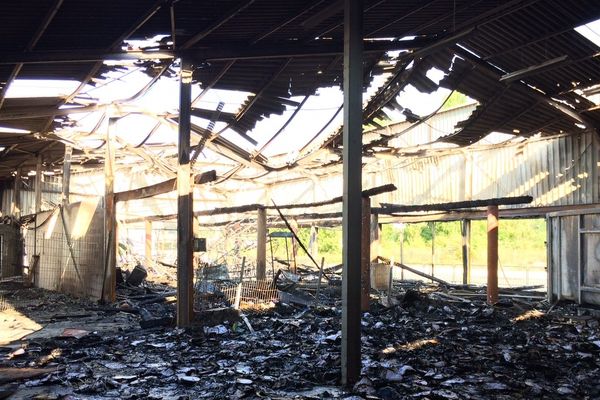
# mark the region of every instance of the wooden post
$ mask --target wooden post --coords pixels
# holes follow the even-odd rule
[[[359,379],[361,368],[361,250],[361,229],[360,225],[362,207],[361,203],[362,181],[362,136],[363,46],[362,27],[363,5],[361,0],[344,0],[344,31],[343,82],[344,96],[343,119],[343,209],[342,213],[343,239],[342,304],[341,379],[342,385],[351,385]]]
[[[13,199],[12,210],[13,215],[18,218],[20,215],[21,209],[20,211],[21,205],[20,197],[21,181],[21,170],[17,169],[14,181]]]
[[[487,276],[487,300],[488,304],[496,304],[498,301],[498,227],[499,223],[498,218],[498,206],[488,206],[487,211],[487,264],[488,269]]]
[[[362,197],[362,221],[361,225],[362,229],[361,248],[361,311],[369,311],[370,307],[370,291],[371,287],[370,282],[370,269],[371,257],[370,249],[372,244],[371,239],[371,230],[372,226],[371,219],[371,203],[369,197]]]
[[[380,254],[380,248],[381,242],[380,244],[382,225],[378,221],[378,214],[371,214],[370,221],[370,262],[378,262]]]
[[[403,224],[400,233],[400,264],[404,264],[404,244],[405,230],[406,228]],[[401,279],[403,282],[404,278],[404,269],[401,268]]]
[[[266,280],[266,247],[267,229],[267,225],[266,208],[260,207],[257,211],[257,250],[256,273],[256,280]]]
[[[319,298],[321,283],[322,278],[323,274],[324,264],[325,260],[323,256],[322,258],[318,277],[317,287],[316,290],[315,299],[315,303],[318,304],[319,304]]]
[[[193,211],[191,180],[190,155],[191,102],[192,66],[187,59],[181,59],[180,93],[179,128],[177,181],[178,199],[177,230],[177,253],[178,257],[177,272],[177,327],[188,327],[193,319],[193,249],[192,245],[193,235],[192,225]]]
[[[310,235],[309,246],[309,250],[311,254],[314,259],[317,259],[319,254],[318,247],[318,241],[319,229],[317,226],[313,225],[311,226]]]
[[[72,151],[72,146],[65,146],[65,151],[63,165],[62,190],[62,201],[63,205],[69,204],[70,188],[70,175]]]
[[[470,244],[471,240],[471,221],[467,219],[461,220],[462,246],[462,251],[463,273],[463,284],[467,284],[471,281],[470,277],[471,269]]]
[[[298,222],[296,218],[291,218],[290,223],[294,236],[291,240],[292,244],[292,258],[290,264],[290,271],[295,274],[297,273],[297,264],[298,250],[299,244],[295,238],[298,234],[299,227]]]
[[[119,118],[109,118],[105,147],[105,165],[104,169],[105,177],[105,195],[104,199],[105,203],[104,215],[105,219],[105,244],[104,277],[102,300],[112,302],[116,300],[116,275],[117,235],[116,212],[114,194],[114,183],[115,161],[114,143],[113,139],[115,132],[115,124]],[[66,196],[62,198],[64,202],[68,202],[68,190]],[[68,187],[68,178],[66,187],[63,182],[63,196],[64,194],[64,188]]]
[[[145,220],[145,258],[147,263],[150,263],[152,259],[152,221],[150,220]]]
[[[28,264],[28,271],[26,279],[28,284],[32,284],[34,281],[34,270],[33,266],[35,263],[35,258],[38,254],[38,250],[37,241],[38,237],[37,232],[39,220],[39,214],[41,210],[41,204],[42,166],[42,158],[41,154],[37,154],[36,166],[35,191],[35,219],[33,237],[34,235],[33,242],[34,241],[32,258]]]

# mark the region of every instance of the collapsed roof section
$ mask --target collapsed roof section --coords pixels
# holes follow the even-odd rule
[[[317,132],[298,131],[306,137],[282,160],[266,157],[264,149],[285,130],[320,88],[342,85],[343,1],[303,0],[224,0],[219,2],[130,0],[125,4],[118,1],[30,0],[2,5],[0,23],[0,127],[30,131],[1,137],[3,175],[34,163],[30,155],[55,150],[45,159],[58,159],[63,145],[52,145],[52,131],[80,146],[80,139],[102,141],[93,135],[101,129],[111,106],[126,114],[139,113],[155,119],[155,125],[138,145],[123,145],[121,149],[156,163],[158,157],[168,161],[173,152],[165,152],[163,143],[153,151],[149,138],[160,129],[177,124],[177,111],[169,110],[152,114],[129,107],[158,81],[177,74],[176,57],[183,56],[195,62],[194,78],[200,88],[192,113],[198,122],[194,127],[196,150],[220,154],[232,162],[220,173],[225,180],[249,165],[267,174],[301,165],[338,162],[341,137],[338,103],[331,108],[331,117]],[[437,140],[466,147],[494,131],[524,136],[572,133],[596,129],[600,120],[597,105],[583,96],[580,90],[600,84],[599,48],[573,29],[600,17],[600,4],[594,1],[520,0],[497,2],[466,0],[456,2],[367,0],[364,13],[365,89],[371,87],[364,106],[364,124],[376,127],[385,124],[389,108],[401,112],[410,123],[423,123],[429,116],[414,114],[403,101],[402,93],[409,85],[429,94],[441,87],[461,92],[480,102],[472,115],[457,124],[453,133]],[[152,78],[137,96],[104,104],[83,93],[98,81],[106,85],[108,71],[131,74],[132,69],[113,65],[132,64]],[[20,100],[6,96],[15,79],[65,79],[79,82],[75,90],[68,95],[51,98]],[[244,92],[246,97],[234,108],[206,108],[201,99],[216,90]],[[69,114],[103,110],[93,130],[79,136],[60,129],[74,126]],[[381,137],[365,144],[366,155],[394,146],[387,137]],[[275,115],[282,115],[282,125],[250,133],[259,123]],[[433,68],[445,73],[439,84],[428,76]],[[82,162],[103,156],[87,148]],[[27,139],[28,148],[20,149],[14,135]]]

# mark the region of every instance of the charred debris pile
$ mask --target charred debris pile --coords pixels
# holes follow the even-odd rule
[[[226,399],[258,398],[433,399],[598,398],[600,394],[600,329],[598,319],[589,311],[572,304],[548,304],[534,287],[501,290],[501,300],[495,307],[485,304],[485,289],[480,287],[411,281],[393,281],[390,291],[372,292],[370,309],[362,315],[363,368],[360,381],[350,388],[339,388],[341,302],[338,267],[321,271],[322,283],[315,272],[281,273],[264,285],[242,281],[206,281],[196,284],[197,308],[196,325],[186,330],[173,328],[175,292],[171,287],[144,282],[137,286],[121,284],[118,303],[107,306],[37,289],[26,289],[12,283],[2,287],[4,307],[36,320],[44,328],[19,340],[3,344],[0,350],[0,398],[167,399],[207,398]]]

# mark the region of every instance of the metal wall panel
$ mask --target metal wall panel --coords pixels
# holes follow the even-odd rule
[[[480,148],[474,147],[464,151],[458,150],[425,157],[408,157],[382,161],[365,169],[365,181],[379,184],[394,183],[399,187],[398,191],[380,196],[378,200],[396,204],[416,204],[457,201],[524,195],[531,195],[534,200],[531,206],[563,206],[599,203],[598,179],[599,143],[595,135],[590,133],[577,136],[569,136],[547,139],[539,139],[495,147]]]

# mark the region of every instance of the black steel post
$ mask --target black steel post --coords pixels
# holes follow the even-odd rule
[[[344,83],[343,144],[343,268],[342,291],[342,323],[341,376],[343,384],[350,385],[359,378],[361,366],[361,313],[360,309],[361,303],[361,195],[362,188],[361,177],[362,145],[362,87],[363,79],[362,56],[362,21],[363,5],[361,0],[344,0]]]
[[[182,58],[181,63],[180,92],[179,133],[178,150],[178,168],[177,179],[178,201],[177,230],[177,326],[182,327],[189,326],[193,317],[193,276],[192,251],[193,233],[192,228],[193,208],[191,186],[190,161],[191,98],[192,65],[186,60]]]

